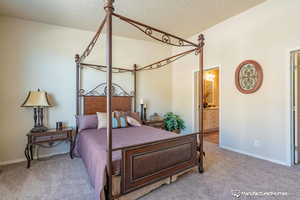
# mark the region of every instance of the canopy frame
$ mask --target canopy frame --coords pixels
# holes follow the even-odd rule
[[[82,92],[81,83],[81,70],[86,67],[105,72],[107,77],[106,81],[107,89],[106,95],[107,99],[107,145],[106,149],[107,153],[107,183],[106,196],[109,200],[113,199],[112,192],[112,152],[116,150],[112,148],[112,87],[113,89],[112,76],[113,73],[124,73],[128,72],[133,74],[134,78],[134,112],[136,109],[136,88],[137,82],[136,80],[137,72],[153,70],[161,68],[193,52],[199,56],[199,85],[198,89],[199,97],[199,132],[197,132],[197,149],[199,153],[199,159],[198,168],[200,173],[204,172],[203,165],[203,95],[204,91],[203,68],[204,52],[203,54],[204,40],[204,34],[199,35],[197,44],[161,30],[134,20],[128,18],[115,13],[113,5],[114,0],[105,0],[106,2],[104,9],[106,14],[96,33],[87,47],[81,55],[77,54],[75,55],[76,69],[76,115],[80,114]],[[112,44],[113,40],[112,35],[112,23],[113,17],[114,17],[131,25],[149,37],[155,40],[167,45],[186,48],[191,47],[193,48],[170,57],[162,59],[151,64],[139,67],[135,64],[132,68],[128,67],[113,67],[112,64],[113,59],[112,52]],[[84,60],[90,55],[94,48],[94,47],[98,40],[104,27],[106,28],[106,65],[102,65],[85,63]]]

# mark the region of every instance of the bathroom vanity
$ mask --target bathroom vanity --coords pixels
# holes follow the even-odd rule
[[[204,132],[208,133],[209,132],[214,132],[219,130],[219,108],[217,107],[209,107],[204,109],[204,122],[203,126],[204,128]]]

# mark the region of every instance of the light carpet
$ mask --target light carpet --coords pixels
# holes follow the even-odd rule
[[[202,174],[195,173],[186,175],[178,179],[175,183],[163,186],[140,199],[144,200],[230,200],[234,199],[291,200],[300,200],[300,167],[288,167],[279,165],[266,161],[254,158],[218,148],[215,144],[205,142],[205,149],[206,153],[205,164],[205,172]],[[58,155],[44,161],[33,161],[31,169],[26,169],[26,162],[1,167],[3,172],[0,175],[0,200],[92,200],[94,196],[93,190],[89,183],[89,179],[81,159],[77,158],[72,160],[66,155]],[[237,190],[242,192],[265,192],[265,194],[261,193],[256,193],[256,196],[246,196],[254,193],[244,193],[238,198],[232,196],[232,190]],[[283,192],[277,194],[272,192]]]

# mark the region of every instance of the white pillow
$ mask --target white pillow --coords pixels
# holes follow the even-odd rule
[[[106,128],[107,128],[107,113],[105,112],[96,112],[98,121],[98,125],[97,129]],[[114,112],[112,112],[112,117],[114,117]]]
[[[97,128],[99,129],[108,127],[107,126],[107,113],[101,112],[97,112],[96,115],[97,113],[98,122],[98,126]]]
[[[126,118],[129,125],[137,127],[140,127],[141,125],[141,123],[135,119],[129,116],[126,117]]]

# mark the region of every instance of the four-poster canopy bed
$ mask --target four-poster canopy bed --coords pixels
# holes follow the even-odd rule
[[[105,199],[118,199],[132,192],[165,180],[186,170],[191,169],[197,166],[200,173],[203,172],[203,102],[203,54],[204,38],[202,34],[199,36],[197,44],[160,30],[114,13],[113,0],[106,0],[105,10],[106,15],[94,37],[85,50],[82,55],[75,55],[76,67],[76,115],[81,115],[94,114],[97,112],[107,112],[107,128],[100,130],[107,133],[100,135],[92,132],[93,139],[88,138],[86,134],[77,133],[76,137],[82,138],[77,142],[85,155],[81,155],[86,165],[90,178],[94,181],[94,187],[104,186],[105,194]],[[199,117],[200,121],[199,132],[180,136],[175,136],[166,131],[161,130],[148,127],[134,128],[127,128],[132,135],[129,142],[119,141],[118,137],[123,137],[125,133],[119,134],[122,130],[116,129],[112,130],[112,112],[118,110],[127,112],[136,111],[136,77],[138,72],[142,71],[158,69],[175,61],[193,52],[199,56],[199,69],[200,73],[199,90]],[[131,25],[144,33],[149,37],[165,44],[180,47],[191,47],[191,49],[145,66],[139,67],[135,64],[131,69],[128,67],[112,67],[112,18],[114,17]],[[106,82],[99,85],[93,89],[87,92],[81,88],[81,70],[86,67],[106,72],[107,76]],[[86,63],[84,61],[90,54],[99,37],[101,32],[106,25],[106,66]],[[112,73],[132,73],[134,78],[134,91],[130,94],[117,84],[112,83]],[[101,165],[101,170],[106,169],[106,177],[101,177],[104,181],[96,179],[100,177],[90,177],[99,172],[99,166],[92,162],[87,157],[92,154],[95,154],[94,160],[102,156],[106,159]],[[116,173],[114,164],[117,162],[116,156],[119,160],[120,189],[117,194],[114,192],[113,183],[113,177]],[[103,143],[99,149],[90,150],[92,145],[101,145],[97,143]],[[104,197],[99,191],[97,194],[100,199]],[[151,139],[147,138],[150,134]],[[143,135],[146,132],[148,136]],[[114,137],[114,143],[111,141]]]

